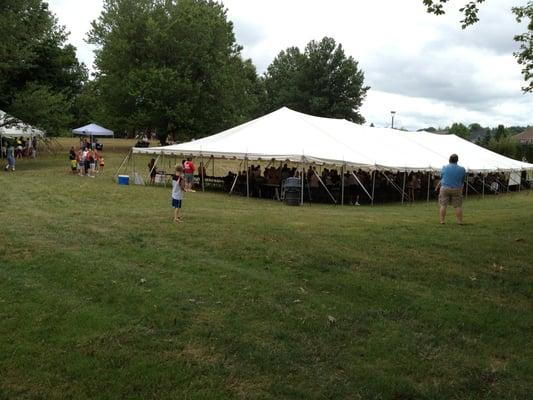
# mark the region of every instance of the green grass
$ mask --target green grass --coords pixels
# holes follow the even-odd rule
[[[276,202],[208,193],[190,193],[184,201],[183,224],[172,223],[169,188],[118,186],[111,178],[123,154],[106,156],[106,176],[92,179],[68,175],[66,156],[48,157],[18,163],[16,173],[0,173],[0,398],[266,399],[526,399],[532,393],[533,193],[523,193],[468,201],[465,205],[465,226],[456,226],[451,217],[446,225],[439,226],[436,205],[360,207],[317,205],[290,208]]]

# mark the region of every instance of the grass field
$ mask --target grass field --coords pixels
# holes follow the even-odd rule
[[[119,399],[528,399],[533,391],[533,193],[525,192],[481,200],[471,197],[465,205],[465,226],[438,224],[436,205],[357,207],[322,205],[287,207],[277,202],[208,193],[189,193],[184,201],[183,224],[172,223],[169,188],[118,186],[111,178],[127,146],[117,143],[117,154],[106,154],[106,175],[91,179],[68,175],[66,155],[44,156],[36,160],[20,162],[15,173],[0,172],[0,399]]]

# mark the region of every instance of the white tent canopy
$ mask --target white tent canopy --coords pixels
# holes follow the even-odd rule
[[[131,152],[141,154],[155,154],[257,160],[275,160],[302,163],[313,163],[362,168],[372,170],[437,171],[448,162],[449,156],[454,153],[459,155],[460,164],[471,172],[504,172],[524,170],[533,170],[533,165],[511,159],[490,151],[454,135],[442,135],[425,132],[406,132],[385,128],[364,127],[345,120],[317,117],[293,111],[284,107],[277,111],[220,133],[197,140],[176,145],[146,148],[133,148]]]
[[[20,122],[6,126],[2,126],[9,117],[4,111],[0,110],[0,136],[4,137],[13,138],[26,137],[24,138],[39,137],[43,137],[45,136],[44,132],[30,125]]]
[[[98,125],[93,123],[86,125],[79,128],[73,129],[72,132],[77,135],[88,136],[109,137],[113,137],[114,135],[113,131],[109,130]]]

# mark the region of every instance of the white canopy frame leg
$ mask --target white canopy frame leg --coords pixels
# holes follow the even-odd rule
[[[406,171],[404,171],[403,178],[402,193],[406,194],[405,193],[406,179]],[[402,196],[402,206],[404,203],[405,196]]]
[[[375,187],[376,172],[378,172],[375,170],[373,171],[372,172],[372,189],[371,204],[372,208],[374,205]]]
[[[352,171],[352,174],[361,187],[367,195],[372,202],[373,200],[373,195],[370,194],[367,190],[363,184],[359,179],[356,174]]]
[[[333,204],[337,204],[337,202],[335,198],[332,194],[328,189],[327,187],[321,178],[315,170],[314,171],[314,172],[318,179],[321,184],[329,195],[332,200],[335,203]]]
[[[518,192],[521,192],[522,178],[522,172],[521,170],[519,171],[520,177],[518,188]]]

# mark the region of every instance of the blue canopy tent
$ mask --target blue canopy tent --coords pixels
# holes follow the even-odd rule
[[[114,140],[114,132],[98,125],[93,123],[72,130],[73,134],[81,136],[89,136],[91,144],[92,145],[94,137],[112,137]]]

